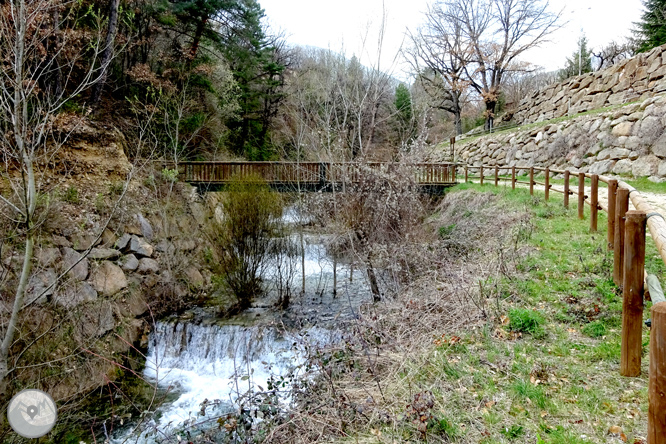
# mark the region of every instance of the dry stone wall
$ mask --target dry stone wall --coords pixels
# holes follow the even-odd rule
[[[621,62],[607,69],[574,77],[564,82],[550,85],[536,92],[522,101],[513,118],[516,123],[523,124],[544,121],[555,118],[633,101],[646,99],[666,90],[666,44]]]
[[[561,169],[568,168],[574,171],[602,174],[608,173],[649,177],[652,181],[666,181],[666,94],[661,94],[650,98],[602,113],[578,116],[561,122],[541,124],[528,129],[491,135],[460,141],[456,148],[456,160],[477,166],[486,165],[505,167],[556,166]]]

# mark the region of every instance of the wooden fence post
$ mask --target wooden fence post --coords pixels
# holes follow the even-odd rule
[[[498,176],[499,170],[498,166],[495,166],[494,177],[494,184],[496,188],[498,185]]]
[[[616,195],[618,187],[618,181],[614,179],[610,179],[608,183],[608,227],[607,231],[608,249],[613,251],[615,224],[616,200]]]
[[[480,168],[480,185],[483,185],[484,178],[483,169],[484,169],[482,165]]]
[[[534,168],[532,167],[530,167],[529,174],[529,178],[530,186],[529,184],[530,191],[530,195],[533,195],[534,193]]]
[[[568,209],[569,208],[570,182],[570,172],[571,171],[567,170],[564,173],[564,207]]]
[[[616,204],[614,238],[614,253],[613,276],[614,283],[620,288],[623,284],[623,269],[624,247],[625,221],[625,215],[628,210],[629,202],[629,190],[624,188],[618,188],[616,195]]]
[[[648,444],[662,444],[666,443],[666,302],[661,302],[654,305],[651,310],[651,316],[652,324],[650,334],[650,349],[648,399],[649,404],[648,409]]]
[[[516,170],[515,166],[512,166],[511,179],[512,189],[515,190],[516,180]]]
[[[628,211],[626,214],[623,283],[622,340],[620,370],[621,375],[631,377],[639,376],[641,371],[643,307],[645,248],[646,213],[641,211]]]
[[[466,164],[464,168],[465,183],[469,182],[468,181],[468,167]]]
[[[578,176],[578,216],[580,220],[584,219],[584,215],[585,193],[585,173],[579,173]]]
[[[594,174],[591,179],[591,207],[590,230],[592,232],[596,232],[598,223],[598,175]]]
[[[548,167],[546,167],[545,172],[545,199],[546,201],[549,200],[549,196],[550,184],[549,182],[550,178],[550,171]]]

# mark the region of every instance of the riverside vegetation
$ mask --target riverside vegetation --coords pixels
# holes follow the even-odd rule
[[[386,303],[366,307],[342,348],[316,354],[313,364],[319,367],[319,376],[309,383],[297,408],[270,425],[266,436],[269,442],[315,442],[322,438],[338,442],[471,442],[494,443],[519,442],[560,443],[645,442],[647,402],[647,364],[640,378],[626,378],[619,376],[621,297],[612,281],[605,232],[589,233],[588,222],[576,219],[576,208],[565,210],[559,197],[546,201],[525,191],[466,184],[449,191],[439,211],[427,222],[440,241],[430,246],[442,254],[423,279],[417,279],[402,293]],[[648,245],[646,269],[663,279],[666,271],[653,247]],[[643,343],[647,347],[648,335],[644,333]]]

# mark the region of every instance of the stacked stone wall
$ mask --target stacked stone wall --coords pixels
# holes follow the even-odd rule
[[[475,166],[486,165],[505,167],[549,166],[599,174],[617,174],[649,177],[654,181],[666,181],[666,93],[602,113],[578,116],[560,122],[540,124],[523,130],[499,133],[460,141],[456,148],[456,159]]]
[[[621,62],[607,69],[574,77],[563,82],[550,85],[536,92],[521,102],[513,118],[516,123],[522,124],[545,121],[551,119],[638,100],[644,100],[666,91],[666,44]]]

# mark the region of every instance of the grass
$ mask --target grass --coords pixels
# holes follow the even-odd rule
[[[389,397],[406,387],[415,392],[428,385],[437,387],[432,415],[436,418],[447,418],[441,427],[451,431],[444,440],[436,435],[425,435],[424,442],[498,443],[519,442],[561,444],[622,442],[608,433],[611,426],[621,427],[629,442],[644,443],[647,432],[647,356],[643,360],[641,377],[626,378],[619,376],[621,295],[612,282],[612,254],[607,250],[605,213],[599,212],[599,232],[590,233],[588,208],[585,220],[578,220],[575,201],[568,210],[563,207],[561,194],[545,201],[541,192],[532,197],[527,190],[462,183],[448,192],[453,193],[468,190],[495,194],[502,200],[507,211],[528,211],[535,229],[521,240],[529,251],[515,265],[516,273],[504,275],[495,282],[498,300],[495,311],[483,325],[457,332],[460,341],[448,346],[437,340],[426,354],[403,362],[397,380],[385,385],[385,396]],[[405,440],[406,432],[399,427],[378,425],[372,434],[358,433],[349,442],[418,442],[413,433]],[[650,241],[647,246],[647,269],[664,279],[664,266]],[[454,235],[461,224],[445,227],[439,234]],[[646,328],[643,333],[643,343],[648,344],[648,332]],[[645,318],[650,314],[647,304]]]

